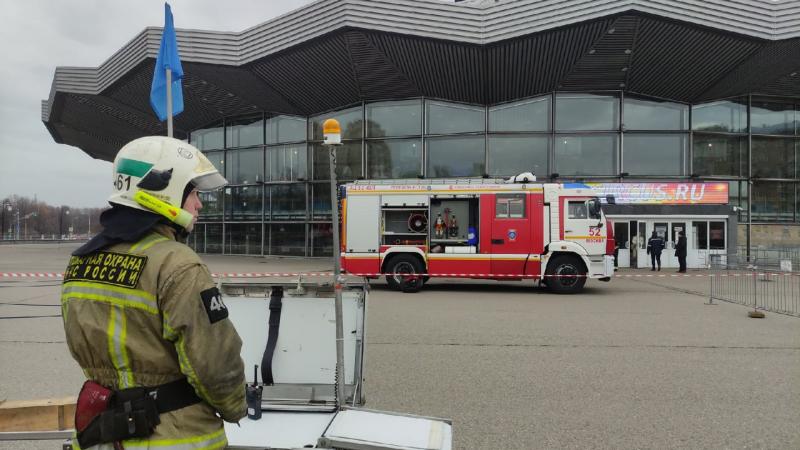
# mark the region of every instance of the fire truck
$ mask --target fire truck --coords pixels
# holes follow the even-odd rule
[[[534,279],[557,293],[575,293],[581,291],[588,277],[608,282],[614,273],[613,256],[615,247],[611,222],[606,220],[599,199],[585,184],[536,183],[534,175],[526,173],[507,179],[399,180],[370,180],[344,184],[340,189],[342,216],[341,262],[343,270],[352,274],[376,278],[384,274],[390,287],[407,292],[417,292],[430,277],[456,277],[503,280]]]

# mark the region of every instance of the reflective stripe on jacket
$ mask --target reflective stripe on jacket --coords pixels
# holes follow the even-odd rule
[[[660,237],[651,237],[648,241],[647,248],[648,252],[656,254],[660,254],[664,248],[665,244],[663,239]]]
[[[126,440],[123,447],[133,449],[162,448],[191,449],[216,449],[227,445],[222,420],[215,413],[234,423],[246,415],[244,366],[240,357],[241,341],[228,318],[212,321],[212,313],[204,303],[201,294],[215,288],[209,271],[197,255],[186,245],[175,241],[172,228],[160,225],[138,242],[117,244],[90,255],[71,258],[62,288],[62,312],[67,343],[73,356],[88,377],[110,388],[120,389],[138,386],[155,386],[186,377],[204,402],[160,415],[161,423],[147,440]]]

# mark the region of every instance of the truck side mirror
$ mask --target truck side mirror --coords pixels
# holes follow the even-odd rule
[[[588,200],[588,206],[590,211],[593,216],[601,214],[600,213],[601,209],[601,205],[599,199],[595,198]]]

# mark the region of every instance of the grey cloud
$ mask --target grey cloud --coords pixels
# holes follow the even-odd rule
[[[93,159],[76,148],[55,143],[42,123],[40,102],[48,96],[56,66],[96,67],[109,58],[119,49],[147,27],[163,27],[163,0],[124,1],[102,0],[28,0],[3,2],[4,23],[0,30],[0,49],[5,63],[0,67],[0,198],[13,194],[34,197],[55,204],[63,204],[78,207],[105,207],[111,167],[110,163]],[[225,2],[214,0],[172,0],[171,4],[177,28],[225,31],[241,31],[307,4],[311,0],[232,0]]]

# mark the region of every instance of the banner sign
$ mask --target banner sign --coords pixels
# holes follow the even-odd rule
[[[729,200],[729,186],[727,182],[698,183],[592,183],[584,183],[595,190],[603,203],[607,195],[614,195],[617,204],[650,204],[673,205],[708,204],[727,204]]]

